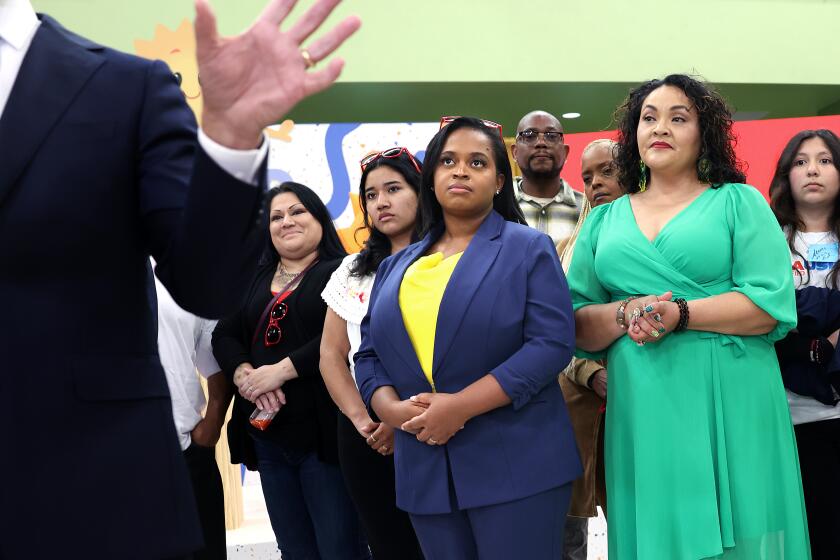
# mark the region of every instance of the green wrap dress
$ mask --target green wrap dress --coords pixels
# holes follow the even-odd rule
[[[568,276],[574,307],[616,302],[632,295],[660,294],[672,290],[675,298],[698,299],[733,291],[742,293],[777,320],[777,326],[766,336],[736,336],[688,330],[640,347],[623,335],[599,355],[577,351],[581,357],[608,358],[609,393],[606,417],[606,475],[610,513],[608,529],[609,560],[806,560],[810,558],[807,524],[794,434],[773,343],[796,325],[796,309],[788,246],[768,205],[758,191],[748,185],[726,184],[706,190],[666,225],[651,243],[638,228],[628,196],[594,209],[581,230]]]

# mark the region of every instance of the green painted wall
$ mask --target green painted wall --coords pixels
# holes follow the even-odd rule
[[[693,1],[661,0],[422,0],[414,3],[401,0],[344,0],[337,15],[357,14],[363,18],[363,28],[341,52],[348,62],[342,82],[635,82],[672,72],[696,72],[717,83],[792,84],[840,84],[836,63],[840,56],[837,27],[840,22],[840,0],[715,0]],[[47,12],[75,31],[110,46],[133,52],[133,39],[150,39],[158,22],[174,29],[186,17],[193,17],[192,3],[188,0],[32,0],[35,10]],[[259,12],[264,0],[214,0],[222,31],[229,34],[245,28]],[[301,0],[301,6],[311,5],[311,0]]]

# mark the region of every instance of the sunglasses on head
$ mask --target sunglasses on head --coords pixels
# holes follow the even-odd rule
[[[286,303],[282,301],[278,301],[273,305],[269,315],[269,321],[265,333],[264,340],[265,346],[269,347],[278,344],[282,337],[282,331],[280,328],[279,323],[286,315],[288,311],[288,307]]]
[[[482,119],[478,119],[483,125],[489,128],[497,130],[500,138],[504,143],[504,139],[502,131],[502,125],[498,123],[488,120]],[[462,116],[442,116],[440,123],[440,130],[454,121],[458,119],[463,118]]]
[[[404,147],[396,147],[379,152],[372,153],[364,157],[360,162],[362,172],[364,172],[369,165],[380,158],[385,158],[392,159],[397,158],[404,153],[406,154],[418,173],[422,173],[422,171],[419,163],[410,151]]]

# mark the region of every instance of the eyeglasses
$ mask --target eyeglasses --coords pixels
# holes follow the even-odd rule
[[[482,124],[487,127],[497,130],[500,138],[504,143],[504,139],[502,131],[502,125],[498,123],[489,120],[479,119]],[[440,123],[440,130],[454,121],[458,119],[463,118],[462,116],[442,116]]]
[[[517,140],[522,140],[523,143],[530,145],[536,144],[540,135],[542,135],[545,143],[549,145],[555,145],[563,142],[564,136],[563,132],[553,131],[539,131],[531,129],[527,129],[517,134]]]
[[[282,301],[278,301],[273,305],[269,315],[269,320],[264,339],[265,346],[267,347],[275,345],[279,343],[282,337],[282,332],[278,323],[287,315],[288,307],[286,303]]]
[[[404,147],[396,147],[379,152],[372,153],[364,157],[360,162],[362,172],[364,172],[369,165],[380,158],[397,158],[404,153],[406,154],[418,173],[422,173],[422,171],[419,163],[408,149]]]

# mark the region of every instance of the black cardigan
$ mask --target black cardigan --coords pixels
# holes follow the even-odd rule
[[[269,347],[264,346],[263,334],[267,326],[267,318],[257,327],[257,322],[271,299],[270,285],[276,266],[266,265],[259,268],[241,308],[235,313],[219,322],[213,334],[213,352],[224,373],[232,380],[235,369],[243,362],[249,362],[255,367],[278,362],[289,356],[300,377],[286,383],[282,388],[287,398],[287,405],[282,407],[267,430],[263,433],[249,425],[248,418],[256,406],[236,393],[232,417],[228,425],[228,436],[232,464],[241,463],[251,470],[256,469],[257,463],[251,436],[265,438],[302,451],[316,451],[322,461],[337,463],[337,449],[336,434],[337,410],[325,386],[319,370],[320,344],[326,310],[321,294],[332,273],[340,265],[340,260],[317,262],[307,273],[293,293],[287,297],[288,311],[280,326],[283,333],[279,344]],[[255,327],[258,333],[252,348]]]

